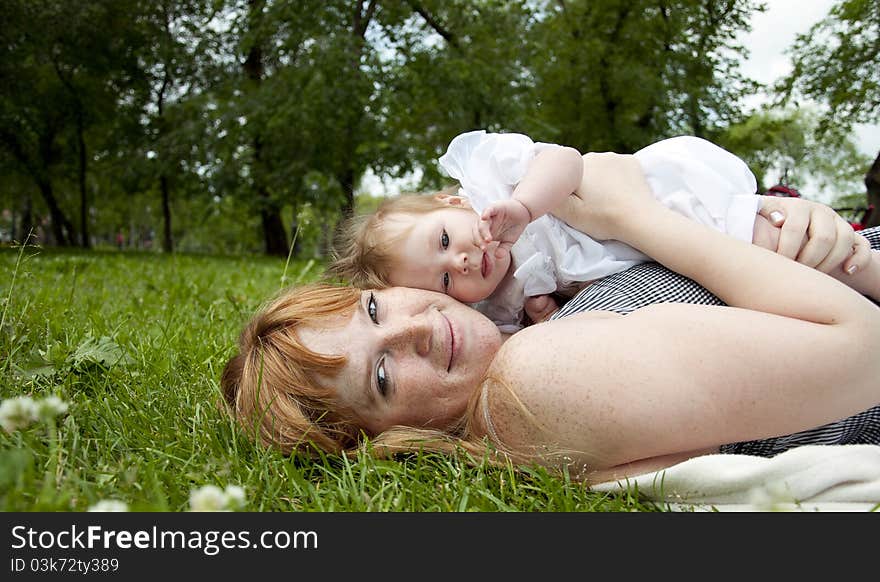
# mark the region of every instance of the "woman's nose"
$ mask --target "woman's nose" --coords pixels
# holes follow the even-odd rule
[[[431,350],[433,339],[433,327],[425,314],[415,316],[402,318],[397,325],[388,328],[388,335],[387,340],[390,345],[403,349],[412,349],[420,356],[425,356],[429,354]]]

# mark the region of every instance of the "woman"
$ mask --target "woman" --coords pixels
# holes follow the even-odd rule
[[[511,459],[567,468],[584,480],[599,481],[655,470],[733,443],[798,432],[860,413],[880,402],[880,364],[873,355],[880,346],[880,309],[838,282],[796,263],[681,220],[649,197],[620,185],[597,182],[595,177],[563,219],[599,238],[622,240],[699,283],[735,308],[673,304],[654,305],[623,317],[607,312],[581,313],[525,329],[503,344],[495,326],[478,313],[439,294],[402,288],[363,292],[345,288],[309,287],[287,293],[254,319],[241,336],[240,351],[224,370],[223,389],[239,421],[285,451],[313,447],[332,452],[355,449],[366,432],[379,450],[431,449],[448,450],[459,445],[482,455],[486,439]]]

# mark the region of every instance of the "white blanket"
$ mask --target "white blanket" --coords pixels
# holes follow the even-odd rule
[[[596,484],[591,489],[605,492],[634,491],[668,509],[680,511],[880,511],[880,445],[810,445],[795,448],[771,458],[743,455],[715,454],[692,458],[666,469],[615,482]]]

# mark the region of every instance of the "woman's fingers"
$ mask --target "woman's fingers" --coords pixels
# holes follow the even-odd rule
[[[855,242],[855,233],[850,225],[845,221],[834,213],[834,217],[837,231],[836,239],[831,246],[825,257],[816,266],[817,270],[827,273],[841,266],[853,253]]]
[[[837,261],[831,266],[836,266],[846,258],[852,249],[852,238],[841,226],[842,220],[838,220],[836,213],[828,207],[817,206],[812,208],[809,214],[809,224],[807,228],[807,239],[797,256],[797,261],[807,266],[823,270],[820,266],[826,264],[830,261]]]
[[[853,250],[853,254],[843,263],[842,268],[846,273],[851,274],[858,272],[867,267],[871,259],[871,246],[867,238],[855,232]]]
[[[827,273],[837,268],[846,269],[855,266],[856,270],[867,265],[870,255],[865,247],[868,242],[855,233],[850,225],[835,211],[827,205],[801,199],[769,197],[762,198],[760,214],[777,225],[780,213],[783,221],[780,231],[777,252],[808,266]]]
[[[810,218],[809,213],[787,213],[785,220],[781,228],[777,250],[777,253],[794,260],[797,258],[805,242],[807,230],[810,224]]]

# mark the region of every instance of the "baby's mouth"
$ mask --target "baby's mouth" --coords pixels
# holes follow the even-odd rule
[[[484,251],[482,256],[481,267],[481,274],[484,279],[491,273],[492,267],[489,258],[488,253]]]

